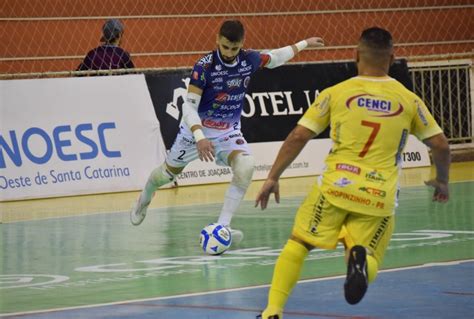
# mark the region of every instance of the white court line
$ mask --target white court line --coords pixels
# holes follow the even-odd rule
[[[37,314],[55,312],[72,310],[85,309],[108,306],[121,305],[133,303],[152,301],[156,301],[192,297],[216,294],[221,293],[233,292],[270,287],[270,284],[261,285],[244,287],[219,290],[206,292],[183,294],[171,296],[151,298],[141,299],[108,303],[73,307],[57,308],[35,311],[21,312],[4,314],[0,314],[0,317],[25,315],[30,314]],[[464,263],[474,262],[474,259],[467,259],[465,260],[458,260],[443,262],[436,262],[419,265],[397,268],[382,270],[378,273],[403,271],[408,270],[442,266],[448,266],[457,265]],[[331,280],[345,278],[345,275],[338,275],[340,276],[335,276],[303,280],[298,281],[298,283],[306,283]]]

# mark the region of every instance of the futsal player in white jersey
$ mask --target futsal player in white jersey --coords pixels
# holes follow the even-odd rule
[[[313,37],[285,47],[264,52],[243,49],[244,37],[244,27],[240,21],[230,19],[222,24],[216,39],[217,49],[198,60],[193,69],[186,98],[183,107],[183,115],[179,133],[164,163],[152,171],[136,205],[131,213],[131,221],[133,225],[138,225],[143,221],[152,198],[158,188],[173,181],[189,162],[198,159],[208,162],[215,161],[219,165],[232,167],[233,177],[225,196],[218,222],[231,230],[234,245],[241,241],[243,232],[230,228],[231,219],[238,208],[252,179],[254,167],[254,159],[240,129],[240,119],[246,92],[252,75],[262,67],[273,68],[282,65],[306,48],[324,46],[321,38]]]

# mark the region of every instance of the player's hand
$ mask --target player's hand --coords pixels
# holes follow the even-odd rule
[[[448,183],[444,183],[439,181],[435,179],[432,180],[426,181],[425,180],[425,185],[434,187],[435,188],[432,200],[437,202],[444,203],[448,201],[449,199],[449,190]]]
[[[324,40],[322,38],[318,37],[313,37],[306,39],[306,41],[308,44],[307,48],[322,47],[324,46]]]
[[[215,154],[214,146],[211,141],[207,140],[209,139],[204,138],[197,142],[197,148],[199,157],[201,161],[211,162],[214,160]]]
[[[274,193],[276,203],[280,203],[279,184],[278,180],[275,180],[267,179],[261,189],[258,195],[257,196],[255,203],[255,207],[259,207],[259,203],[263,211],[267,206],[270,196],[271,193]]]

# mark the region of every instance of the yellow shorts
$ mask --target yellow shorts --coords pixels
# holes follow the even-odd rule
[[[318,185],[314,185],[314,187],[298,210],[296,216],[292,232],[294,236],[315,247],[326,249],[332,249],[336,248],[338,241],[343,242],[348,249],[355,245],[361,245],[367,248],[377,261],[381,265],[394,228],[394,216],[374,216],[351,212],[337,207],[331,204],[321,192]]]

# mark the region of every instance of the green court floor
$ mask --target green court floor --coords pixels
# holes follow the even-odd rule
[[[193,205],[151,209],[144,223],[138,227],[130,226],[128,212],[102,213],[80,216],[7,223],[0,226],[2,251],[0,267],[0,314],[107,303],[268,284],[271,279],[274,263],[289,234],[295,211],[303,197],[282,198],[280,205],[272,203],[265,212],[253,207],[253,201],[244,202],[233,222],[233,227],[244,231],[245,237],[241,245],[218,257],[208,256],[201,252],[198,244],[200,229],[217,218],[220,204]],[[474,182],[460,182],[451,184],[451,201],[444,205],[431,202],[432,190],[423,186],[402,188],[400,206],[397,212],[396,229],[382,268],[394,268],[420,264],[474,258]],[[316,250],[310,253],[302,274],[302,279],[314,278],[344,274],[343,251],[339,248],[333,251]]]

